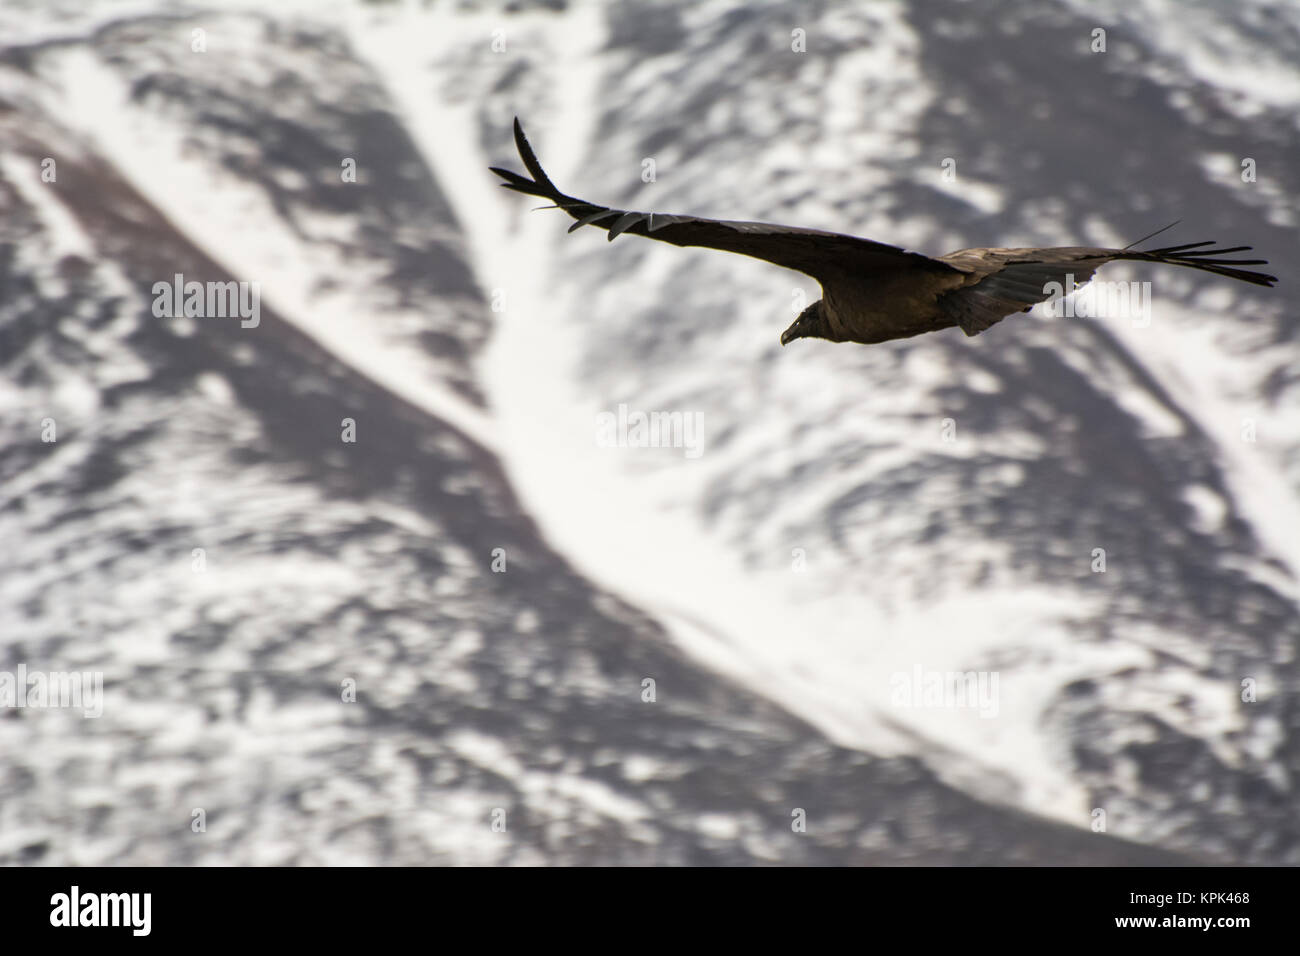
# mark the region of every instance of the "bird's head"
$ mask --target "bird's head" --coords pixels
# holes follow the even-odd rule
[[[828,321],[825,315],[822,301],[818,300],[803,310],[792,324],[781,334],[780,341],[782,347],[797,338],[812,337],[828,339],[832,338]]]

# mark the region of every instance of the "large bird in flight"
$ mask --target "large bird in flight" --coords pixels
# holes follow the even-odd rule
[[[1238,267],[1267,264],[1266,260],[1222,258],[1249,249],[1248,245],[1216,250],[1212,240],[1144,251],[1090,247],[1016,248],[972,248],[933,258],[866,239],[800,227],[614,209],[562,194],[545,174],[516,117],[513,130],[519,153],[532,178],[492,166],[505,188],[548,199],[575,219],[569,233],[587,224],[607,230],[609,241],[626,232],[684,246],[701,246],[745,255],[808,274],[821,284],[824,297],[804,310],[781,336],[782,345],[804,337],[872,344],[957,326],[973,337],[1012,313],[1023,312],[1052,296],[1047,289],[1064,289],[1070,277],[1083,284],[1107,261],[1129,260],[1185,266],[1263,286],[1272,286],[1275,276]]]

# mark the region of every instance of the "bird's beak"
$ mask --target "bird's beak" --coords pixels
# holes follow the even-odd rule
[[[786,345],[796,337],[794,333],[795,330],[793,325],[783,332],[780,337],[780,343],[783,347]]]

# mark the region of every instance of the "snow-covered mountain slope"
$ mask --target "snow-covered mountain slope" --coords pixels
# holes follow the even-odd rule
[[[0,710],[0,860],[48,862],[1297,862],[1300,531],[1297,313],[1287,291],[1296,251],[1298,141],[1287,54],[1297,26],[1261,3],[1172,25],[1156,3],[1107,16],[1045,3],[984,22],[970,4],[833,4],[745,10],[724,4],[523,5],[524,10],[342,2],[212,12],[170,3],[13,7],[0,56],[0,429],[0,640],[5,668],[103,670],[105,716]],[[487,164],[517,165],[508,130],[517,113],[560,187],[612,204],[838,228],[934,253],[969,245],[1125,243],[1181,215],[1177,239],[1253,243],[1284,281],[1271,293],[1174,270],[1108,269],[1102,277],[1151,281],[1150,321],[1015,316],[974,340],[953,332],[869,349],[776,340],[813,282],[742,258],[583,231],[495,186]],[[154,317],[152,286],[174,276],[259,283],[261,320]],[[596,420],[619,407],[699,416],[702,450],[601,447]],[[989,708],[925,706],[900,699],[900,686],[951,670],[996,677]],[[1247,64],[1273,86],[1252,98],[1240,55],[1204,47],[1216,21],[1261,47]],[[1089,51],[1094,27],[1108,27],[1108,52]],[[195,807],[210,814],[207,833],[190,832]],[[1254,184],[1235,174],[1242,157],[1256,160]]]

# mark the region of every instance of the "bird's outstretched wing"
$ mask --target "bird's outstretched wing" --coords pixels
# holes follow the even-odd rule
[[[1107,262],[1119,260],[1145,261],[1184,266],[1264,286],[1271,286],[1278,280],[1272,275],[1238,267],[1268,264],[1264,259],[1224,259],[1222,255],[1250,250],[1248,245],[1215,250],[1213,240],[1146,251],[1084,247],[994,249],[967,249],[944,255],[941,259],[973,277],[968,284],[940,295],[937,306],[969,335],[978,334],[1009,315],[1029,310],[1033,305],[1053,297],[1058,288],[1065,294],[1090,280],[1095,271]]]
[[[872,273],[894,273],[909,270],[955,275],[958,270],[940,261],[885,244],[841,234],[775,224],[719,220],[680,215],[628,211],[600,205],[562,194],[542,169],[516,117],[513,130],[519,153],[532,179],[503,168],[491,167],[491,171],[504,179],[503,187],[547,199],[576,219],[569,232],[588,224],[607,230],[610,241],[622,233],[640,235],[681,246],[707,247],[757,258],[822,279],[848,275],[867,279]]]

